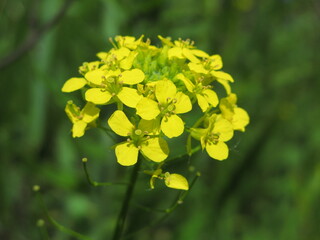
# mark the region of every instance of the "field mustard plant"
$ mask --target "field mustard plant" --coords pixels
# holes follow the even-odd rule
[[[189,184],[187,178],[181,174],[169,172],[168,165],[174,164],[178,158],[170,156],[170,148],[174,147],[171,139],[179,138],[179,144],[185,146],[186,157],[201,149],[207,153],[209,157],[220,161],[229,158],[229,149],[227,142],[233,138],[235,131],[244,131],[249,122],[249,115],[244,109],[237,106],[237,95],[232,92],[231,86],[234,81],[231,75],[221,70],[223,65],[221,56],[216,54],[211,55],[195,47],[193,41],[180,39],[172,41],[159,35],[160,45],[152,45],[150,39],[144,40],[144,35],[137,39],[130,36],[118,36],[110,40],[112,47],[109,51],[102,51],[97,54],[98,60],[83,63],[79,68],[80,77],[73,77],[67,80],[61,90],[66,93],[81,91],[85,103],[82,110],[71,101],[67,103],[65,110],[73,125],[71,131],[74,138],[83,136],[87,129],[97,127],[102,128],[119,136],[119,142],[115,142],[114,148],[117,161],[121,166],[134,166],[123,207],[119,216],[115,232],[114,239],[120,239],[126,213],[138,172],[147,174],[150,178],[149,182],[150,188],[154,189],[159,182],[169,188],[187,191],[192,187],[194,181]],[[90,181],[95,186],[100,184]],[[181,202],[185,194],[178,200]],[[89,180],[87,169],[86,174]]]
[[[105,127],[109,127],[115,134],[127,138],[115,146],[115,152],[118,163],[124,166],[130,166],[136,164],[140,153],[145,160],[153,162],[157,170],[157,164],[166,160],[169,155],[169,146],[166,141],[171,138],[182,137],[182,142],[184,133],[199,141],[202,149],[206,151],[211,158],[222,161],[228,157],[229,150],[226,142],[230,140],[235,130],[244,131],[249,121],[249,116],[245,110],[237,106],[237,95],[232,93],[231,84],[235,81],[230,74],[221,71],[223,65],[221,57],[217,54],[211,55],[195,47],[192,41],[179,39],[175,41],[159,36],[162,46],[154,46],[149,39],[144,41],[142,35],[139,39],[129,36],[117,36],[114,40],[110,40],[113,46],[109,52],[100,52],[96,55],[101,60],[85,63],[78,69],[82,77],[73,77],[66,81],[62,88],[62,92],[82,91],[86,105],[81,111],[72,101],[67,103],[66,112],[73,124],[72,131],[72,137],[82,137],[87,129],[96,126],[96,120],[99,116],[100,109],[112,109],[107,105],[116,104],[118,110],[112,113],[107,122],[98,122]],[[185,114],[198,108],[202,111],[202,115],[194,115],[194,125],[185,125],[185,118],[190,118],[190,114]],[[169,179],[160,174],[151,174],[153,179]],[[169,188],[175,180],[165,180]],[[225,91],[219,90],[221,84]],[[174,179],[176,175],[171,175],[170,179]]]

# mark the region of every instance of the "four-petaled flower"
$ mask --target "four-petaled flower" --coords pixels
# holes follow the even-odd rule
[[[139,83],[143,81],[145,77],[144,73],[139,69],[134,69],[121,72],[119,70],[111,71],[113,70],[105,71],[101,69],[96,69],[98,70],[91,71],[85,74],[85,78],[92,84],[96,87],[88,89],[85,94],[85,99],[90,102],[97,104],[107,104],[113,97],[115,101],[119,102],[119,101],[129,107],[134,108],[142,97],[136,89],[128,87],[122,85],[134,85]]]
[[[128,137],[127,141],[123,142],[119,144],[115,147],[115,151],[118,163],[124,166],[128,166],[133,165],[137,162],[139,152],[146,158],[151,160],[155,162],[161,162],[166,159],[169,153],[169,149],[167,144],[165,140],[156,136],[150,136],[146,130],[138,124],[137,127],[131,123],[123,111],[116,110],[107,121],[111,129],[117,134],[124,137]]]
[[[166,79],[156,82],[155,87],[155,97],[157,101],[151,99],[146,97],[142,98],[139,102],[136,107],[137,113],[142,119],[146,120],[150,120],[156,123],[152,124],[157,126],[159,121],[161,130],[166,136],[170,138],[179,136],[183,133],[184,129],[184,123],[181,118],[177,115],[191,111],[192,106],[191,102],[188,96],[181,92],[176,90],[177,89],[173,82]]]
[[[237,107],[236,102],[237,104],[237,98],[236,94],[231,93],[228,97],[224,98],[222,98],[220,102],[219,107],[221,111],[221,115],[232,123],[234,131],[235,130],[245,131],[245,127],[249,124],[249,118],[248,114],[244,109]]]
[[[72,135],[74,138],[77,137],[81,137],[83,136],[88,125],[94,125],[96,120],[99,116],[100,109],[96,107],[95,106],[95,105],[89,102],[85,106],[81,111],[72,101],[68,101],[68,102],[65,108],[66,113],[73,124],[72,131]]]
[[[221,115],[213,114],[208,120],[207,118],[208,124],[207,128],[194,128],[190,129],[192,135],[195,139],[200,140],[202,148],[206,150],[209,156],[217,160],[223,160],[227,158],[229,153],[228,146],[224,143],[229,140],[233,137],[233,126],[228,120],[224,119]]]
[[[193,93],[196,97],[198,104],[203,112],[205,112],[210,106],[215,107],[217,106],[219,101],[217,95],[214,91],[210,89],[210,86],[204,86],[201,78],[197,79],[195,84],[181,73],[177,75],[177,78],[181,80],[185,85],[187,89],[190,93]]]

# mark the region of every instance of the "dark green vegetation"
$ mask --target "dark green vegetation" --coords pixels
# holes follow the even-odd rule
[[[149,239],[162,240],[180,239],[187,240],[274,239],[311,240],[320,238],[320,163],[319,159],[320,127],[319,123],[320,57],[319,49],[320,37],[320,5],[318,1],[278,0],[263,1],[259,4],[251,0],[193,0],[175,0],[133,1],[127,0],[73,1],[55,17],[65,1],[5,0],[0,2],[0,97],[1,101],[0,138],[0,240],[46,239],[46,228],[51,239],[74,239],[54,228],[47,220],[42,207],[32,190],[33,184],[39,184],[50,215],[60,223],[90,237],[95,240],[110,239],[125,190],[125,186],[92,187],[87,183],[81,161],[82,157],[88,157],[88,170],[94,181],[126,181],[130,170],[117,164],[111,146],[114,142],[100,129],[89,130],[82,139],[72,139],[70,132],[71,124],[64,113],[64,107],[71,94],[60,93],[61,88],[66,79],[78,75],[77,71],[82,62],[96,60],[95,53],[111,48],[107,39],[118,34],[139,36],[144,34],[156,44],[158,35],[193,39],[200,49],[212,54],[221,54],[224,62],[224,70],[232,75],[236,81],[232,88],[238,95],[239,105],[247,110],[251,117],[251,122],[245,133],[238,133],[233,142],[228,142],[232,153],[227,161],[218,162],[198,153],[191,162],[202,174],[185,200],[164,222],[139,233],[130,239],[145,240]],[[128,231],[133,231],[161,217],[162,213],[153,213],[137,207],[135,203],[162,209],[169,207],[179,191],[160,187],[152,191],[148,190],[148,178],[141,173],[130,210]],[[39,228],[35,224],[40,217],[46,221],[45,227]],[[188,161],[182,161],[175,170],[180,171],[186,168]],[[74,100],[81,104],[80,96]],[[172,156],[181,152],[172,151]]]

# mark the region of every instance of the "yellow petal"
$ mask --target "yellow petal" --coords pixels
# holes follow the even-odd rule
[[[225,89],[227,94],[229,95],[231,92],[231,88],[228,80],[221,79],[217,79],[217,81],[221,84],[222,84]]]
[[[86,91],[85,96],[86,101],[91,102],[97,104],[105,104],[111,99],[112,95],[107,91],[100,88],[91,88]]]
[[[151,138],[141,145],[141,152],[149,159],[155,162],[160,162],[164,160],[168,157],[169,153],[169,148],[166,141],[164,139],[160,138]]]
[[[204,89],[202,92],[203,95],[207,102],[209,103],[214,107],[216,107],[217,106],[219,102],[217,94],[212,90],[210,89]]]
[[[116,56],[117,60],[119,60],[119,61],[126,57],[130,54],[130,50],[129,49],[125,47],[122,47],[113,51],[112,52],[113,55]]]
[[[208,72],[201,63],[197,63],[191,62],[188,64],[189,69],[194,72],[199,73],[207,74]]]
[[[184,56],[190,60],[192,62],[197,63],[201,61],[196,57],[194,55],[192,52],[193,51],[187,48],[183,48],[182,52]]]
[[[193,92],[193,91],[195,87],[195,86],[192,82],[192,81],[185,77],[183,74],[179,73],[176,77],[184,83],[186,87],[189,92]]]
[[[108,120],[108,124],[113,131],[117,134],[121,136],[127,136],[133,131],[134,127],[132,123],[129,120],[123,111],[117,110],[116,110],[110,117]]]
[[[103,70],[99,69],[91,71],[90,71],[85,74],[85,78],[90,82],[97,85],[100,85],[104,79],[104,76],[105,72]]]
[[[214,70],[218,70],[222,68],[223,66],[222,60],[220,55],[213,55],[209,57],[210,65],[210,67]]]
[[[234,81],[231,75],[222,71],[211,71],[211,74],[218,79],[219,79],[228,80],[226,81],[234,82]]]
[[[137,90],[135,89],[130,88],[126,87],[123,87],[121,91],[117,94],[118,97],[121,101],[123,103],[127,106],[133,108],[135,108],[138,102],[142,99],[142,95],[139,95]]]
[[[170,138],[179,136],[183,133],[184,129],[184,124],[182,120],[179,116],[175,115],[171,115],[170,117],[163,117],[162,121],[161,122],[161,129],[164,134],[168,137]]]
[[[182,48],[178,47],[172,47],[174,48],[170,48],[168,51],[168,58],[170,59],[174,57],[182,59],[185,57],[182,54]]]
[[[80,111],[79,107],[76,106],[73,102],[73,101],[69,100],[65,108],[65,111],[67,115],[71,121],[73,123],[77,122],[80,118]]]
[[[203,112],[204,112],[208,109],[209,105],[207,101],[204,96],[200,95],[201,94],[196,94],[196,99],[197,97],[198,104]]]
[[[89,102],[85,105],[85,106],[81,112],[82,116],[83,116],[82,120],[87,123],[89,123],[93,121],[99,117],[99,115],[100,109],[98,108],[93,104]]]
[[[139,69],[132,69],[134,70],[130,70],[122,72],[119,78],[119,81],[125,84],[131,84],[129,85],[137,84],[143,81],[145,77],[145,74]]]
[[[115,151],[118,163],[124,166],[129,166],[133,165],[137,162],[138,158],[139,149],[132,144],[125,142],[126,143],[122,143],[116,146]]]
[[[80,89],[86,85],[86,80],[83,78],[71,78],[65,82],[62,88],[62,92],[72,92]]]
[[[72,133],[72,134],[74,138],[77,137],[82,137],[84,135],[86,127],[87,127],[87,123],[84,123],[86,122],[79,120],[81,121],[78,121],[73,124]]]
[[[100,52],[95,55],[102,60],[106,59],[108,57],[108,53],[106,52]]]
[[[230,103],[230,101],[228,101],[228,98],[222,98],[220,101],[219,107],[221,111],[221,113],[223,117],[224,118],[230,121],[231,122],[233,118],[234,114],[234,108],[233,104]]]
[[[216,120],[212,131],[215,133],[219,133],[219,140],[224,142],[229,140],[233,137],[233,133],[234,133],[232,124],[227,120],[225,119],[220,115],[216,118]]]
[[[128,70],[132,68],[132,65],[134,60],[138,54],[138,52],[130,52],[130,54],[120,62],[120,67],[123,69]]]
[[[174,174],[167,174],[165,178],[165,183],[167,187],[177,189],[183,190],[187,190],[189,189],[189,185],[187,179],[184,177],[182,175],[173,173]]]
[[[209,56],[207,53],[201,50],[197,49],[192,49],[191,51],[193,55],[195,55],[202,58],[208,58]]]
[[[158,35],[158,37],[162,42],[164,44],[170,46],[174,46],[174,44],[172,43],[170,38],[165,38],[160,35]]]
[[[148,98],[143,97],[138,103],[136,107],[137,111],[136,113],[142,118],[146,120],[150,120],[154,119],[159,115],[160,111],[158,105],[158,103]]]
[[[159,102],[160,103],[164,104],[167,103],[168,98],[174,98],[176,94],[176,87],[172,81],[168,80],[161,80],[156,83],[156,89],[155,91],[156,97]]]
[[[234,109],[235,114],[234,114],[233,118],[232,123],[234,130],[236,130],[245,131],[245,127],[249,124],[249,116],[247,112],[243,109],[238,107]]]
[[[189,97],[181,92],[178,92],[175,97],[175,99],[178,101],[175,104],[175,113],[185,113],[191,111],[192,107],[192,104]]]
[[[233,93],[229,94],[229,96],[227,98],[227,99],[233,106],[236,105],[237,101],[237,95]]]
[[[217,160],[225,160],[228,156],[229,150],[227,145],[223,142],[218,142],[217,144],[207,143],[206,146],[206,150],[210,157],[211,157]]]

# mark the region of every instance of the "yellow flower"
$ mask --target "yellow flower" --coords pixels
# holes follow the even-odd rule
[[[217,95],[214,91],[210,89],[210,86],[203,86],[203,82],[201,78],[196,80],[196,84],[193,84],[192,81],[185,77],[183,74],[179,73],[176,77],[181,80],[185,85],[188,91],[194,94],[196,97],[198,104],[203,112],[204,112],[211,106],[215,107],[217,106],[219,101]]]
[[[187,58],[190,62],[194,62],[196,63],[201,61],[198,58],[198,57],[205,58],[209,57],[209,55],[203,51],[197,49],[192,45],[195,43],[189,40],[182,40],[181,39],[174,41],[173,47],[168,50],[168,58],[171,59],[175,57],[180,59],[184,59]],[[165,44],[166,42],[164,41],[160,38]]]
[[[228,146],[224,143],[229,140],[233,137],[233,126],[228,120],[224,119],[221,115],[213,114],[208,120],[208,128],[193,128],[190,130],[193,137],[201,142],[202,149],[206,149],[209,156],[217,160],[223,160],[227,158],[229,153]]]
[[[237,98],[236,94],[232,93],[228,97],[224,98],[222,98],[220,102],[219,107],[221,111],[221,115],[226,119],[232,123],[234,131],[235,130],[245,131],[245,127],[249,124],[249,116],[247,112],[244,109],[237,107],[236,102],[237,104]]]
[[[152,173],[152,176],[150,180],[150,185],[151,189],[154,189],[154,183],[155,179],[159,179],[164,180],[165,185],[170,188],[182,190],[189,190],[189,185],[187,179],[183,176],[179,174],[166,172],[167,173],[162,174],[162,169],[158,169]]]
[[[91,103],[87,103],[84,108],[80,111],[79,107],[76,106],[72,101],[68,101],[65,110],[66,113],[73,124],[72,130],[72,134],[74,138],[77,137],[81,137],[83,136],[88,125],[94,125],[95,120],[99,117],[100,108],[95,107],[95,105]]]
[[[222,71],[216,71],[221,69],[223,65],[222,62],[220,55],[213,55],[207,58],[206,58],[201,62],[192,62],[188,63],[188,66],[191,71],[196,73],[203,74],[209,74],[215,78],[220,84],[222,84],[228,94],[232,93],[231,92],[231,88],[229,83],[234,81],[231,75]]]
[[[141,43],[144,36],[143,35],[138,39],[136,41],[135,37],[129,36],[116,36],[115,39],[119,46],[120,47],[126,47],[133,50],[134,49],[136,49]]]
[[[85,77],[94,87],[86,91],[85,95],[85,99],[90,102],[97,104],[106,104],[112,99],[110,98],[115,98],[115,101],[120,100],[124,104],[129,107],[134,108],[142,97],[142,96],[138,94],[137,90],[131,87],[124,87],[123,84],[130,85],[134,85],[143,81],[145,77],[144,73],[139,69],[134,69],[121,72],[119,70],[111,71],[113,70],[105,71],[101,69],[99,69],[86,73]]]
[[[170,138],[179,136],[183,133],[184,129],[184,123],[180,117],[177,114],[185,113],[191,111],[192,107],[191,101],[188,96],[181,92],[177,92],[176,87],[172,81],[166,79],[156,82],[155,89],[155,96],[158,102],[146,97],[142,98],[139,102],[136,107],[137,113],[142,119],[147,120],[151,120],[155,122],[161,121],[160,126],[161,130],[166,136]]]
[[[123,111],[117,110],[111,116],[108,120],[108,123],[111,129],[117,134],[124,137],[128,137],[127,141],[121,143],[116,146],[115,151],[117,159],[120,165],[127,166],[134,165],[137,161],[139,152],[146,158],[151,160],[155,162],[160,162],[166,159],[169,153],[169,149],[167,144],[165,140],[156,136],[149,136],[147,131],[140,126],[136,127],[131,123]]]

